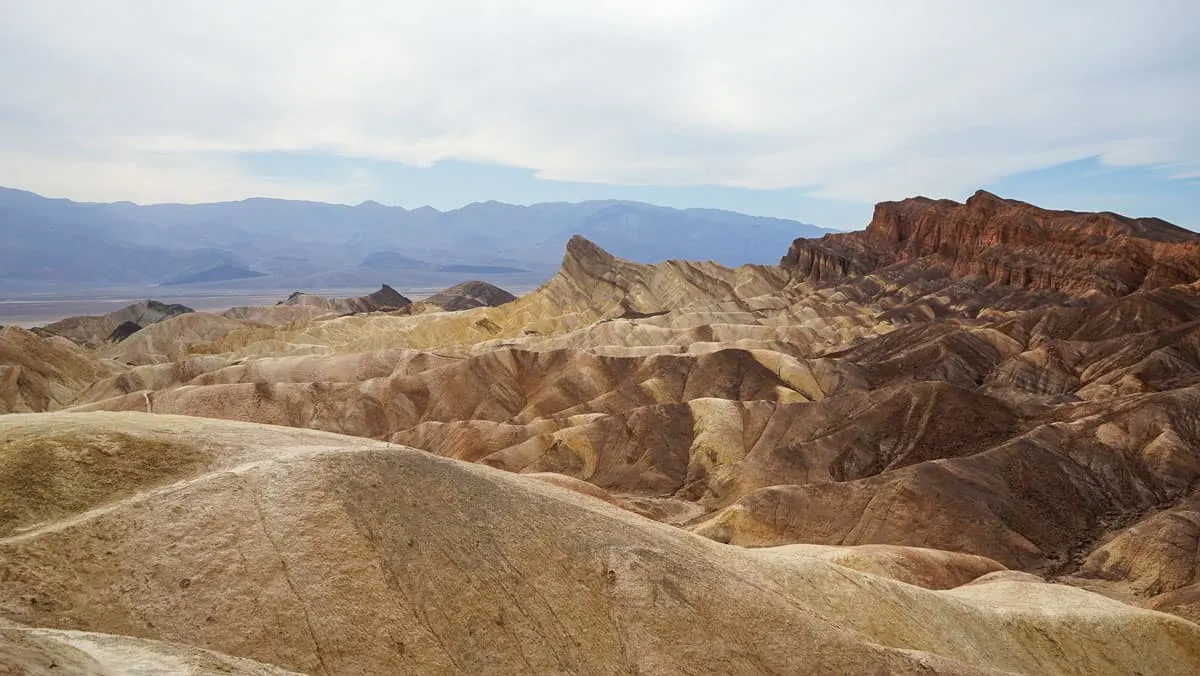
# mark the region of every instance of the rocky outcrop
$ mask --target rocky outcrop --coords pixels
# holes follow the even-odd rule
[[[821,282],[857,276],[899,264],[912,264],[924,271],[938,270],[950,276],[982,279],[989,283],[1036,291],[1055,291],[1080,296],[1090,293],[1119,296],[1142,290],[1194,282],[1200,278],[1200,235],[1155,218],[1130,218],[1110,213],[1086,213],[1047,210],[979,190],[963,204],[948,200],[933,200],[920,197],[878,204],[865,232],[829,235],[819,240],[797,240],[781,262],[799,277]]]
[[[123,340],[142,328],[182,314],[193,312],[192,308],[179,304],[168,304],[153,300],[145,300],[105,315],[71,317],[40,328],[46,332],[66,337],[86,347],[96,347],[103,344]]]
[[[570,240],[558,275],[546,285],[567,304],[574,306],[589,305],[612,317],[630,313],[649,315],[685,307],[698,301],[717,299],[735,303],[753,297],[778,291],[787,280],[779,271],[765,266],[747,266],[731,269],[712,263],[688,261],[668,261],[654,265],[639,264],[617,258],[589,240],[577,235]]]
[[[789,270],[796,278],[819,283],[833,283],[846,279],[858,279],[868,274],[878,266],[878,259],[854,238],[836,235],[828,235],[820,239],[797,239],[792,245],[780,262],[781,267]]]
[[[379,290],[370,294],[360,297],[335,299],[301,292],[295,292],[279,304],[284,305],[317,307],[327,311],[342,314],[365,312],[371,312],[402,309],[412,304],[412,301],[384,283]]]
[[[477,307],[495,307],[516,300],[516,296],[492,284],[482,281],[469,281],[452,286],[424,299],[425,303],[436,306],[447,311],[456,311],[469,309]]]
[[[185,358],[196,347],[219,339],[229,333],[247,327],[248,323],[205,312],[192,312],[173,317],[142,329],[121,342],[100,351],[101,355],[128,365],[137,365],[165,363]]]

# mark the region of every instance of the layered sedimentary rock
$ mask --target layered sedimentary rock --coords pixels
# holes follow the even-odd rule
[[[1200,235],[1155,218],[1129,218],[1111,213],[1086,213],[1047,210],[980,190],[964,203],[918,198],[877,204],[872,220],[864,232],[828,235],[820,240],[798,240],[781,262],[804,276],[825,279],[859,276],[898,263],[919,263],[923,269],[943,271],[955,277],[977,277],[998,284],[1033,290],[1051,290],[1077,295],[1096,293],[1118,296],[1131,292],[1193,282],[1200,276]]]
[[[95,354],[70,347],[97,372],[75,379],[41,365],[43,390],[62,379],[57,399],[21,397],[24,411],[76,406],[52,425],[93,420],[94,450],[54,451],[54,463],[33,460],[69,442],[23,417],[20,462],[76,484],[74,503],[46,513],[19,508],[54,489],[15,499],[13,532],[127,501],[142,490],[158,501],[168,491],[205,520],[177,527],[243,534],[250,512],[207,510],[209,492],[231,506],[251,495],[264,498],[266,530],[303,551],[280,555],[314,587],[309,603],[392,619],[405,649],[350,656],[351,631],[338,625],[254,628],[243,644],[219,613],[198,646],[303,671],[477,671],[479,654],[492,650],[503,670],[598,671],[589,647],[573,646],[573,622],[605,627],[626,671],[766,672],[908,670],[892,649],[927,651],[917,660],[934,671],[1171,672],[1171,663],[1134,666],[1131,655],[1171,655],[1190,670],[1200,649],[1187,622],[1139,612],[1139,606],[1200,620],[1195,567],[1196,491],[1200,475],[1200,293],[1196,236],[1154,219],[1050,211],[980,193],[964,204],[920,199],[881,204],[867,231],[796,242],[780,266],[729,267],[680,260],[648,266],[621,260],[581,237],[570,241],[559,273],[529,295],[493,306],[479,293],[480,306],[461,310],[420,302],[400,311],[342,313],[307,304],[176,316]],[[173,430],[192,429],[169,413],[220,418],[206,448],[139,446],[147,431],[104,437],[100,428],[160,420]],[[558,529],[592,529],[601,542],[656,551],[611,565],[617,596],[558,586],[555,575],[591,575],[590,560],[610,561],[613,552],[578,543]],[[846,650],[845,657],[776,654],[776,624],[805,628],[809,610],[832,626],[806,635]],[[71,625],[93,631],[176,640],[195,629],[131,617]],[[899,606],[953,618],[944,638],[893,631],[914,619],[894,606],[894,580],[942,592],[905,592]],[[416,596],[405,580],[457,588],[456,607],[487,609],[470,624],[436,614],[441,595]],[[319,579],[373,575],[386,570],[369,595],[387,607],[358,606]],[[449,569],[471,555],[466,544],[517,563],[451,580]],[[560,622],[543,616],[533,588],[556,588],[545,608],[589,603],[609,610]],[[478,628],[501,594],[535,621]],[[607,526],[576,520],[567,504],[587,504],[618,520],[636,546]],[[1100,662],[1078,661],[1062,630],[1111,646]],[[83,616],[14,610],[0,612],[27,626],[46,626]],[[568,544],[533,554],[510,541],[509,530]],[[331,538],[357,555],[319,565],[318,539]],[[93,484],[71,457],[98,464],[121,481]],[[428,555],[391,552],[426,540],[425,528],[444,534]],[[711,603],[697,599],[734,577],[736,590]],[[70,562],[38,558],[22,579]],[[695,642],[671,627],[669,618],[700,626]],[[317,438],[353,451],[309,454]],[[273,486],[271,494],[227,487],[245,480]],[[256,450],[211,457],[253,438]],[[523,503],[519,529],[503,516]],[[282,591],[271,607],[297,609]],[[295,452],[300,469],[270,454]],[[265,424],[352,435],[349,439]],[[158,548],[147,531],[136,546]],[[815,585],[833,597],[795,591]],[[417,447],[446,461],[399,450]],[[438,476],[457,487],[442,496]]]
[[[73,403],[80,393],[96,381],[113,375],[117,369],[91,355],[66,338],[42,335],[14,326],[0,327],[0,413],[55,410]]]

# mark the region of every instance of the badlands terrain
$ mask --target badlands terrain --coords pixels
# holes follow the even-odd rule
[[[0,327],[0,586],[0,673],[91,673],[1054,674],[1200,674],[1200,236],[1160,220],[1045,210],[980,191],[963,204],[922,198],[880,204],[865,231],[795,241],[777,265],[728,268],[705,262],[632,263],[578,236],[570,241],[557,276],[520,299],[484,282],[468,282],[416,303],[389,286],[359,299],[295,294],[277,305],[212,313],[147,301],[110,315],[71,318],[34,330]]]

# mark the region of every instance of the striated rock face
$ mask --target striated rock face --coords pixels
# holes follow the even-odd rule
[[[794,242],[787,253],[781,260],[781,267],[790,270],[796,278],[821,283],[834,283],[848,278],[853,279],[859,278],[871,272],[879,264],[876,256],[862,245],[858,238],[848,235],[827,235],[820,239],[799,239]]]
[[[1114,296],[1194,281],[1200,277],[1200,235],[1155,218],[1129,218],[1110,213],[1085,213],[1047,210],[980,191],[963,203],[919,197],[877,205],[871,222],[864,232],[830,235],[820,240],[798,240],[781,262],[803,278],[821,281],[865,274],[897,263],[918,263],[924,269],[940,270],[955,277],[979,277],[991,283],[1036,291],[1056,291],[1078,296],[1093,292]]]
[[[0,413],[56,410],[72,403],[80,393],[93,382],[114,375],[115,369],[82,349],[68,339],[56,336],[47,337],[15,326],[0,327]]]

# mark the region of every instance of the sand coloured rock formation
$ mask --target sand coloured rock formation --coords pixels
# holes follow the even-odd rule
[[[68,338],[86,347],[96,347],[108,342],[118,342],[140,329],[179,315],[193,312],[192,308],[179,304],[168,304],[153,300],[144,300],[121,309],[104,315],[73,317],[58,321],[41,328],[45,331]]]
[[[357,608],[331,572],[369,584],[390,610],[369,612],[405,632],[403,658],[382,648],[353,656],[339,619],[322,628],[203,626],[194,645],[306,672],[411,669],[477,671],[490,650],[498,669],[604,672],[597,653],[622,655],[620,671],[678,669],[679,659],[699,672],[901,671],[924,666],[937,673],[1191,669],[1198,646],[1186,620],[1199,620],[1193,557],[1195,481],[1200,478],[1200,285],[1193,236],[1154,219],[1053,212],[979,193],[965,204],[918,199],[882,204],[866,232],[797,241],[779,267],[669,261],[651,266],[618,259],[582,237],[569,243],[559,274],[525,297],[459,310],[418,303],[404,310],[345,314],[315,303],[192,314],[139,331],[97,355],[71,347],[96,372],[65,374],[33,360],[44,389],[61,393],[11,410],[47,410],[75,403],[71,413],[39,418],[16,417],[25,435],[8,437],[14,463],[71,483],[72,491],[13,492],[11,540],[36,525],[129,509],[131,524],[177,500],[193,517],[163,516],[179,533],[213,529],[269,547],[260,530],[304,549],[264,561],[251,581],[228,582],[250,597],[279,587],[271,571],[302,571],[323,607]],[[90,616],[87,630],[189,642],[194,628],[138,615]],[[54,625],[72,612],[13,607],[0,612],[28,627]],[[836,652],[836,656],[795,650],[776,630],[787,625]],[[590,576],[596,560],[618,583],[608,588],[563,583],[556,574]],[[432,608],[452,602],[427,590],[445,584],[470,620],[443,615]],[[325,564],[318,547],[325,536],[359,554]],[[572,626],[610,627],[596,645],[574,645]],[[513,567],[471,558],[461,576],[449,568],[464,558],[503,552]],[[270,605],[307,609],[308,592],[278,594]],[[391,552],[432,534],[439,554]],[[1081,656],[1064,635],[1108,646],[1101,655]],[[156,550],[156,534],[124,529],[133,547]],[[594,605],[606,613],[557,618],[562,605]],[[87,483],[88,467],[105,467],[113,485]],[[145,590],[122,608],[161,607]],[[66,559],[26,566],[30,580]],[[524,620],[488,610],[520,603]],[[936,633],[912,613],[943,617]],[[51,576],[36,582],[63,591],[66,583]],[[48,495],[55,510],[28,508]],[[1146,655],[1170,655],[1176,662],[1146,662]],[[204,571],[216,570],[209,558],[191,560]]]

